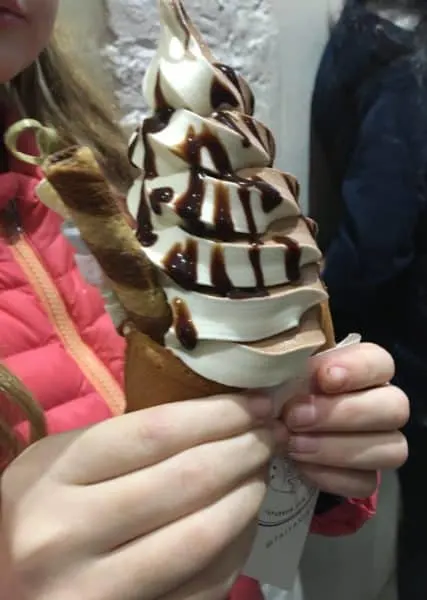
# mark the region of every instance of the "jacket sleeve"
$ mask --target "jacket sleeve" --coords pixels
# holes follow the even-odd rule
[[[331,299],[331,305],[339,336],[359,326],[359,332],[365,334],[366,320],[370,325],[381,322],[384,309],[389,305],[390,293],[398,288],[400,278],[413,260],[414,252],[414,235],[421,204],[420,186],[423,182],[421,135],[420,130],[423,120],[418,116],[420,111],[418,97],[415,92],[396,90],[382,93],[362,115],[354,152],[351,156],[342,187],[343,214],[338,231],[327,248],[324,277]],[[382,340],[377,336],[377,342]]]
[[[316,508],[315,514],[312,521],[310,529],[311,533],[327,536],[340,536],[352,534],[359,530],[367,521],[375,515],[377,502],[377,491],[372,496],[366,499],[348,499],[336,497],[321,493]]]
[[[241,576],[237,581],[232,590],[227,600],[263,600],[264,596],[262,592],[261,587],[259,583],[253,579],[246,576]]]

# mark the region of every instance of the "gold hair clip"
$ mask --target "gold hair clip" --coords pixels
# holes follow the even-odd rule
[[[13,155],[19,160],[28,164],[39,166],[42,165],[49,156],[61,149],[59,137],[56,131],[52,128],[44,126],[38,121],[31,119],[22,119],[11,126],[7,130],[4,137],[5,145]],[[18,143],[21,136],[28,131],[33,131],[40,154],[36,155],[25,153],[18,150]]]

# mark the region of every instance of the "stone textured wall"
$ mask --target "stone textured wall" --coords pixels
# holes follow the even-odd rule
[[[277,112],[278,91],[279,87],[277,75],[273,76],[273,68],[277,61],[275,56],[278,46],[278,32],[272,15],[271,0],[248,0],[242,1],[220,0],[185,0],[185,6],[219,60],[234,67],[247,78],[253,87],[257,100],[257,113],[268,125],[275,126],[274,116]],[[105,51],[113,66],[119,98],[128,124],[137,123],[146,112],[141,93],[141,80],[155,49],[158,36],[158,16],[156,0],[106,0],[110,33],[110,42],[106,47]]]

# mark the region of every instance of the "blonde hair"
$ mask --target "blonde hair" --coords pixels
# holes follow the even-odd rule
[[[123,131],[118,123],[118,116],[112,91],[104,88],[100,90],[83,71],[71,50],[65,33],[55,35],[47,48],[43,51],[38,60],[14,79],[10,85],[14,97],[25,116],[32,118],[52,127],[59,133],[64,148],[77,144],[87,144],[91,146],[111,183],[121,190],[127,189],[132,183],[134,173],[127,156],[127,141]]]
[[[123,132],[118,124],[114,106],[113,95],[96,89],[76,66],[76,59],[64,50],[63,34],[60,42],[56,36],[36,62],[15,78],[10,84],[7,98],[26,116],[37,120],[56,129],[60,136],[64,148],[75,144],[87,144],[91,146],[110,181],[120,191],[127,189],[133,181],[134,173],[127,158],[127,143]],[[0,394],[6,402],[10,402],[19,407],[24,418],[30,425],[30,443],[35,441],[46,435],[46,424],[42,409],[22,383],[0,363]],[[3,458],[7,452],[7,459],[11,460],[23,449],[24,444],[14,433],[13,429],[2,416],[0,420],[0,469],[6,466]]]

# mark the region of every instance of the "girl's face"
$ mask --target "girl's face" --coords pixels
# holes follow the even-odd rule
[[[51,35],[58,7],[59,0],[0,0],[0,84],[8,82],[16,76],[37,59],[42,50],[47,46]]]

